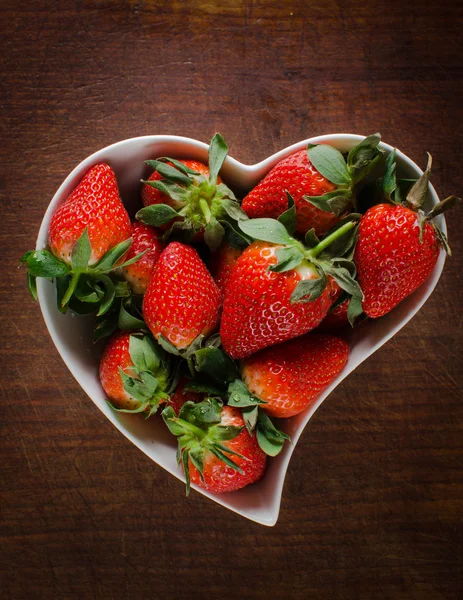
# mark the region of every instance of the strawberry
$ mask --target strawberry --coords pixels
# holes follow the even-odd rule
[[[115,175],[110,166],[106,164],[97,164],[88,171],[82,180],[66,200],[53,215],[49,229],[49,246],[52,253],[66,264],[71,265],[72,249],[87,227],[91,250],[88,266],[94,265],[112,248],[121,242],[130,238],[130,220],[127,212],[120,198],[119,191]]]
[[[242,378],[250,392],[266,403],[260,404],[260,409],[275,417],[287,418],[298,414],[310,406],[323,390],[330,384],[343,368],[349,355],[349,348],[345,341],[331,335],[309,334],[307,335],[263,350],[243,361]]]
[[[188,390],[184,390],[188,382],[187,378],[182,378],[179,382],[176,388],[174,393],[167,402],[166,406],[171,406],[177,416],[178,415],[183,405],[187,402],[199,403],[203,398],[203,394]]]
[[[393,204],[381,204],[374,206],[367,211],[360,222],[358,242],[355,251],[354,259],[357,266],[359,281],[364,294],[363,309],[368,317],[377,318],[388,313],[404,299],[424,283],[431,273],[436,263],[441,245],[450,253],[449,247],[444,235],[430,220],[457,203],[459,199],[452,196],[436,205],[430,213],[426,214],[421,208],[426,200],[428,184],[431,171],[431,156],[426,170],[402,200],[395,174],[395,151],[389,155],[383,180],[383,189],[385,194]]]
[[[209,398],[198,404],[188,402],[183,405],[177,418],[172,407],[164,408],[162,415],[171,433],[178,437],[178,457],[184,471],[188,495],[191,482],[211,492],[218,493],[235,491],[259,480],[263,476],[266,465],[266,455],[260,448],[255,434],[251,436],[244,426],[243,417],[239,409],[228,406],[223,407],[221,402],[213,398]]]
[[[281,222],[270,219],[241,220],[239,225],[245,234],[260,240],[250,245],[238,259],[226,287],[220,333],[224,350],[233,358],[244,358],[268,346],[274,345],[306,333],[317,326],[328,312],[339,287],[351,294],[361,297],[361,290],[352,276],[353,264],[343,257],[351,248],[355,241],[356,223],[353,219],[342,223],[339,227],[320,242],[311,230],[306,237],[306,243],[310,245],[310,249],[291,236]]]
[[[220,245],[225,233],[224,225],[237,220],[237,216],[243,215],[238,202],[232,191],[220,180],[219,173],[228,152],[227,146],[221,135],[216,134],[211,141],[209,149],[209,167],[196,161],[174,159],[165,157],[145,162],[155,170],[148,181],[144,181],[144,187],[142,192],[143,202],[147,205],[137,213],[136,218],[144,223],[159,227],[171,224],[167,236],[174,233],[183,234],[184,241],[191,241],[201,235],[211,251],[215,251]],[[147,187],[154,188],[154,192],[148,193]]]
[[[329,310],[329,311],[318,327],[316,332],[334,332],[344,328],[349,324],[348,313],[350,298],[347,298],[339,304]]]
[[[157,230],[152,227],[136,221],[133,221],[131,230],[132,244],[125,258],[130,259],[141,253],[146,252],[138,261],[123,268],[124,277],[130,283],[132,290],[135,294],[144,294],[146,290],[153,268],[159,258],[164,246]]]
[[[169,399],[170,388],[172,381],[172,368],[166,353],[148,335],[138,334],[134,335],[128,332],[118,332],[110,338],[105,348],[100,362],[99,375],[102,386],[113,408],[120,411],[134,413],[147,411],[149,416],[156,412],[159,405]]]
[[[327,145],[312,145],[285,158],[276,164],[264,178],[242,201],[242,208],[249,217],[254,218],[270,217],[276,219],[286,210],[286,192],[290,193],[296,203],[297,219],[296,231],[303,234],[312,228],[318,236],[326,233],[340,218],[354,208],[355,188],[376,162],[382,152],[377,147],[381,137],[377,134],[365,139],[348,153],[347,164],[339,151]]]
[[[223,300],[225,288],[238,258],[241,254],[242,250],[233,247],[226,243],[223,243],[219,250],[214,254],[212,255],[209,267],[212,275],[220,291]]]
[[[128,294],[123,285],[116,286],[107,275],[115,269],[124,266],[119,263],[131,245],[131,226],[128,214],[120,198],[116,179],[112,168],[105,164],[98,164],[89,170],[79,184],[52,217],[49,229],[49,250],[28,251],[19,262],[25,262],[28,268],[28,281],[31,294],[36,298],[36,277],[43,277],[56,280],[58,293],[58,308],[64,312],[69,306],[81,315],[98,310],[99,315],[103,314],[109,309],[115,296]],[[139,256],[130,258],[130,264],[138,260]]]
[[[206,336],[213,332],[218,323],[220,306],[220,292],[212,277],[194,248],[177,242],[171,242],[162,252],[145,293],[143,304],[143,313],[145,321],[156,339],[165,347],[174,352],[185,349],[201,336]]]

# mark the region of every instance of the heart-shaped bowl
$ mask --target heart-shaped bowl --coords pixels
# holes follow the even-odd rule
[[[386,316],[377,320],[363,322],[347,334],[347,340],[351,348],[351,354],[343,371],[306,411],[290,419],[282,421],[279,425],[292,437],[292,443],[286,445],[278,457],[269,460],[268,468],[262,481],[238,491],[224,494],[213,494],[196,487],[197,491],[241,515],[263,525],[272,526],[277,522],[285,476],[292,453],[299,438],[313,414],[334,388],[352,371],[385,343],[411,319],[427,300],[437,283],[443,268],[446,254],[442,251],[431,275],[423,285]],[[56,309],[56,296],[54,284],[44,279],[38,279],[38,298],[45,322],[55,346],[69,369],[80,385],[113,425],[150,458],[179,479],[184,480],[182,472],[176,462],[176,439],[170,434],[159,415],[146,420],[138,415],[129,415],[115,412],[108,405],[98,377],[98,368],[101,346],[92,344],[93,317],[78,317],[70,313],[63,315]],[[89,168],[100,162],[108,163],[115,171],[123,201],[132,216],[140,206],[140,179],[147,176],[144,160],[165,156],[196,159],[207,162],[208,145],[189,138],[165,135],[154,135],[128,139],[111,145],[89,156],[72,171],[59,188],[49,205],[42,222],[37,241],[37,250],[47,246],[48,230],[53,213],[77,185]],[[242,194],[254,187],[278,161],[310,143],[327,143],[345,153],[362,140],[363,136],[348,134],[331,134],[316,137],[296,143],[254,165],[247,166],[228,156],[221,171],[224,181],[238,194]],[[421,169],[405,155],[398,150],[397,155],[398,173],[404,177],[417,177],[422,174]],[[430,184],[428,198],[430,207],[439,201],[435,189]],[[441,216],[435,220],[441,229],[446,232],[445,219]],[[391,146],[381,143],[381,148],[387,153],[393,150]]]

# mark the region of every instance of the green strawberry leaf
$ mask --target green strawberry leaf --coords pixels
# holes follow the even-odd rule
[[[346,268],[342,267],[337,267],[328,262],[319,262],[320,265],[326,274],[331,275],[335,280],[339,286],[349,294],[353,296],[358,296],[363,299],[363,293],[357,281],[352,276]]]
[[[359,225],[357,225],[346,233],[335,240],[319,255],[320,260],[337,257],[342,257],[348,253],[355,245],[358,237],[358,229]],[[342,222],[339,226],[342,226]]]
[[[228,199],[235,202],[239,205],[239,202],[234,193],[226,184],[222,183],[216,185],[216,196],[222,199],[223,200]],[[247,214],[246,217],[247,219]]]
[[[394,202],[394,193],[397,189],[396,166],[396,149],[394,148],[392,152],[387,156],[385,164],[385,169],[383,177],[381,181],[381,187],[384,194],[387,199]]]
[[[212,139],[209,148],[209,168],[210,172],[209,181],[214,184],[217,182],[217,178],[228,152],[228,148],[223,137],[217,132]]]
[[[120,243],[108,251],[101,259],[98,263],[90,268],[90,271],[94,270],[97,271],[109,271],[113,270],[114,266],[125,254],[129,249],[132,243],[132,238],[130,238]]]
[[[137,335],[131,335],[129,339],[129,354],[136,368],[140,371],[148,371],[154,373],[160,365],[161,361],[161,356],[159,350],[149,336],[145,336],[141,337]]]
[[[303,199],[311,204],[321,211],[330,213],[335,214],[329,203],[329,200],[338,196],[340,194],[336,189],[335,191],[329,192],[321,196],[316,196],[304,195]]]
[[[124,331],[141,329],[146,330],[148,329],[144,321],[141,317],[141,313],[135,305],[132,297],[130,297],[128,301],[122,301],[120,305],[117,324],[119,329]]]
[[[91,246],[88,234],[87,226],[81,235],[74,245],[72,250],[71,259],[72,269],[75,271],[81,271],[86,270],[89,261],[91,256]]]
[[[432,162],[432,157],[428,152],[428,161],[426,169],[409,191],[406,197],[407,204],[411,209],[417,210],[423,206],[427,198],[428,185],[431,174]]]
[[[219,348],[207,347],[196,351],[194,355],[195,357],[195,367],[197,371],[207,375],[220,384],[226,384],[240,377],[236,366],[233,360]]]
[[[276,244],[281,244],[285,245],[294,243],[294,239],[290,236],[285,227],[282,223],[274,219],[266,218],[258,218],[256,219],[249,219],[238,223],[241,230],[246,234],[257,240],[264,241]]]
[[[299,281],[290,298],[290,303],[303,302],[312,302],[319,298],[322,294],[326,287],[327,279],[324,273],[320,273],[320,277],[306,280]]]
[[[50,252],[47,250],[39,250],[37,251],[29,251],[20,259],[19,264],[24,262],[26,265],[30,274],[35,277],[44,277],[50,279],[61,277],[67,275],[70,270],[68,266],[57,258]]]
[[[206,425],[216,424],[221,422],[221,411],[223,407],[222,402],[214,398],[208,398],[199,403],[195,403],[190,401],[184,403],[179,413],[179,419],[186,421],[186,422],[199,427]]]
[[[141,209],[135,214],[136,219],[148,225],[159,227],[168,223],[179,216],[178,212],[168,205],[164,204],[154,204]]]
[[[222,220],[222,222],[226,227],[226,233],[224,239],[225,242],[234,248],[238,249],[243,250],[253,242],[253,239],[250,237],[245,235],[237,226],[236,222],[234,223],[227,220]]]
[[[311,162],[319,172],[323,176],[330,181],[338,185],[349,185],[351,182],[351,177],[345,161],[341,152],[329,145],[322,144],[309,147],[307,151],[308,157]]]
[[[257,405],[250,405],[252,406],[242,407],[242,414],[245,425],[249,435],[253,435],[257,422],[259,410]]]
[[[366,175],[372,168],[382,154],[382,150],[378,148],[381,138],[380,134],[376,133],[365,138],[350,151],[347,158],[347,164],[353,182],[356,183]]]
[[[192,180],[185,174],[175,167],[172,166],[165,162],[156,160],[149,161],[145,161],[145,163],[156,171],[165,179],[171,182],[179,184],[183,186],[188,187],[193,184]]]
[[[249,218],[242,208],[240,207],[239,202],[228,199],[224,199],[221,201],[221,205],[226,212],[229,217],[235,221],[248,220]]]
[[[356,320],[363,312],[362,305],[362,298],[359,296],[352,296],[349,303],[347,315],[350,325],[353,327]]]
[[[164,336],[160,335],[157,339],[158,342],[164,350],[165,350],[169,353],[174,355],[179,356],[180,354],[179,350],[168,340]]]
[[[321,242],[315,233],[315,231],[313,228],[308,231],[307,231],[305,235],[304,242],[305,246],[309,248],[312,248],[316,246]]]
[[[205,345],[208,348],[219,348],[221,344],[221,342],[220,333],[216,333],[207,338]]]
[[[99,275],[99,281],[104,285],[104,294],[98,311],[96,316],[100,316],[106,313],[110,308],[115,297],[115,286],[112,280],[108,276],[104,275]]]
[[[123,384],[124,390],[134,398],[141,402],[146,402],[152,399],[158,386],[158,381],[154,376],[146,372],[139,373],[139,378],[130,377],[119,367],[119,371]]]
[[[452,208],[461,202],[460,198],[452,195],[448,197],[436,204],[433,208],[426,216],[426,221],[430,220]]]
[[[277,260],[277,263],[268,267],[268,271],[277,272],[279,273],[291,270],[298,266],[304,259],[304,255],[300,249],[296,246],[287,246],[282,248],[278,248],[275,252]]]
[[[229,384],[228,389],[228,405],[235,407],[244,407],[255,406],[267,403],[251,393],[243,381],[238,378]]]
[[[285,227],[288,232],[292,235],[294,234],[296,227],[296,209],[294,201],[292,197],[287,190],[286,193],[288,204],[288,209],[284,212],[278,217],[278,221],[282,223]]]
[[[206,244],[212,253],[217,251],[221,244],[225,234],[225,230],[223,226],[214,217],[210,223],[205,226],[204,233],[204,240]]]
[[[187,197],[189,192],[184,188],[175,183],[171,182],[168,180],[155,180],[150,181],[142,180],[142,184],[143,183],[160,191],[168,196],[173,200],[181,205],[182,205]],[[150,205],[153,206],[160,206],[158,205]]]
[[[274,457],[280,453],[286,440],[291,441],[289,436],[283,432],[277,429],[271,420],[265,412],[259,410],[257,425],[257,440],[261,449],[269,456]]]
[[[150,163],[153,162],[159,163],[157,162],[171,163],[178,170],[182,173],[186,175],[200,175],[200,173],[189,167],[180,161],[169,157],[162,157],[154,161],[145,161],[145,164],[151,166]]]
[[[37,293],[37,289],[36,276],[32,275],[28,270],[27,275],[27,281],[28,289],[32,297],[36,302],[38,298]]]
[[[117,329],[117,322],[113,319],[107,317],[98,321],[93,334],[93,344],[103,339],[108,337],[114,333]]]

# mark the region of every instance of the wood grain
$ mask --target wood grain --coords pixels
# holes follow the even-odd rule
[[[434,155],[433,181],[441,194],[461,193],[462,117],[461,5],[450,0],[401,2],[232,0],[228,2],[72,0],[50,1],[0,0],[0,174],[2,273],[0,284],[2,390],[0,512],[0,598],[17,599],[53,598],[178,599],[215,598],[457,600],[462,597],[463,512],[462,291],[463,256],[460,209],[447,219],[454,253],[433,296],[412,322],[354,373],[323,404],[297,446],[288,474],[279,522],[271,530],[247,521],[194,493],[187,501],[181,484],[152,463],[111,427],[69,374],[53,346],[37,308],[28,297],[22,273],[15,268],[20,255],[34,245],[40,222],[51,196],[71,169],[91,152],[123,138],[152,133],[180,134],[207,141],[217,129],[226,137],[233,156],[249,164],[309,135],[343,131],[369,134],[380,129],[384,138],[424,165],[426,149]]]

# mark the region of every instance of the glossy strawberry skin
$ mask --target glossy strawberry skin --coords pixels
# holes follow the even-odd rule
[[[343,369],[348,359],[349,347],[343,339],[332,336],[312,333],[307,335],[264,350],[243,361],[243,379],[250,391],[268,404],[261,404],[261,409],[275,417],[287,418],[298,414],[309,407]]]
[[[303,234],[313,227],[316,234],[320,236],[328,231],[338,220],[336,216],[330,213],[319,210],[314,205],[303,199],[303,195],[314,196],[321,196],[327,192],[335,190],[336,186],[325,178],[317,171],[308,158],[306,148],[281,160],[245,198],[242,203],[242,208],[250,218],[256,218],[265,217],[277,219],[288,208],[287,191],[291,194],[296,206],[297,223],[296,230]]]
[[[279,273],[269,271],[268,267],[277,262],[275,254],[276,246],[262,242],[253,242],[238,259],[226,287],[220,333],[223,346],[226,352],[235,359],[247,357],[264,348],[304,334],[317,326],[326,314],[338,289],[337,285],[329,276],[327,285],[321,296],[312,302],[303,302],[291,303],[290,298],[302,275],[296,270]]]
[[[335,332],[344,328],[349,325],[348,315],[348,311],[350,299],[347,299],[332,310],[330,310],[317,329],[317,332]]]
[[[129,216],[121,200],[115,175],[110,166],[102,163],[91,168],[67,199],[64,204],[60,206],[53,216],[49,228],[49,246],[52,253],[58,258],[67,264],[71,264],[71,253],[76,242],[87,227],[92,251],[89,263],[91,265],[99,261],[108,250],[130,237],[131,227]]]
[[[259,446],[255,434],[251,437],[244,426],[244,421],[240,410],[226,405],[221,412],[221,425],[243,427],[243,429],[239,435],[231,440],[224,441],[223,445],[240,454],[243,458],[233,455],[227,456],[243,470],[243,474],[224,463],[208,450],[204,455],[203,470],[204,481],[202,480],[198,471],[189,459],[189,466],[191,482],[211,492],[218,493],[235,491],[255,482],[261,479],[265,471],[266,463],[266,456]]]
[[[126,409],[133,409],[139,407],[139,402],[125,391],[120,374],[119,369],[122,369],[128,376],[136,376],[131,368],[134,366],[129,351],[130,333],[124,332],[117,332],[108,341],[103,352],[100,362],[99,371],[99,375],[102,386],[107,396],[112,403],[119,408]]]
[[[157,340],[162,335],[178,349],[186,348],[201,334],[207,336],[213,332],[218,323],[220,306],[220,292],[206,267],[193,247],[172,241],[162,252],[151,278],[143,300],[143,314],[146,322]]]
[[[364,294],[363,309],[367,316],[375,318],[385,315],[410,294],[423,284],[434,268],[440,251],[439,244],[434,229],[429,223],[425,224],[421,243],[419,237],[418,213],[399,205],[380,204],[369,209],[361,220],[359,228],[359,237],[356,247],[354,259],[357,266],[359,283]]]
[[[226,243],[225,242],[216,253],[212,255],[210,263],[210,271],[220,291],[222,300],[224,296],[226,286],[238,258],[241,254],[242,250],[234,248]]]
[[[143,205],[148,206],[154,204],[166,204],[174,208],[178,208],[178,205],[168,196],[159,190],[143,183],[141,194]],[[180,162],[189,168],[198,172],[208,177],[210,172],[208,166],[201,162],[194,160],[180,160]],[[153,171],[147,181],[154,181],[161,180],[162,176],[157,171]]]
[[[138,254],[146,251],[142,258],[136,262],[128,266],[123,268],[124,275],[125,279],[129,282],[135,294],[144,294],[147,288],[152,271],[162,252],[164,245],[160,237],[162,232],[150,226],[137,221],[133,221],[131,230],[132,244],[124,260],[129,260]]]

